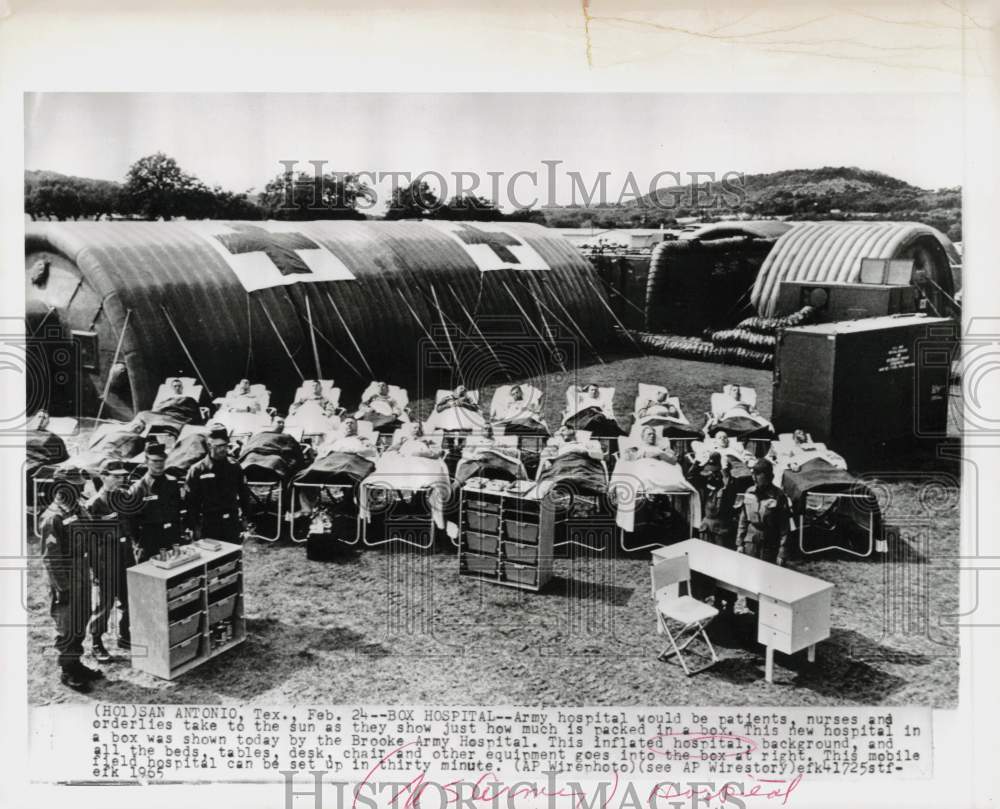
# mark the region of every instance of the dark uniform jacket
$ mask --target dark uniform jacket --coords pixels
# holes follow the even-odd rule
[[[737,488],[735,482],[731,479],[726,483],[721,483],[717,486],[709,484],[706,488],[706,492],[701,529],[713,533],[734,533],[736,526],[736,510]]]
[[[88,550],[85,544],[71,544],[70,537],[71,526],[79,521],[87,520],[89,516],[85,509],[78,505],[68,509],[56,503],[52,503],[43,512],[39,526],[39,532],[42,538],[41,555],[54,590],[69,591],[73,583],[72,578],[77,576],[76,586],[89,587],[89,572],[87,568]]]
[[[148,558],[164,548],[168,548],[181,541],[181,497],[179,485],[175,478],[167,474],[155,479],[148,473],[133,483],[128,492],[128,500],[133,511],[129,519],[129,533],[142,551],[143,558]]]
[[[187,521],[190,528],[201,528],[203,534],[210,524],[237,527],[240,509],[247,516],[250,508],[249,495],[242,468],[239,463],[230,458],[214,461],[206,456],[188,470],[186,481],[187,491]]]
[[[107,489],[103,488],[92,498],[86,504],[86,510],[93,519],[101,521],[115,528],[113,537],[109,536],[107,542],[99,540],[93,550],[99,554],[110,553],[116,550],[129,551],[123,555],[127,561],[132,546],[128,545],[129,538],[129,520],[123,510],[128,510],[127,493],[127,487],[122,487],[113,494]],[[92,558],[92,565],[101,565],[101,560]],[[117,548],[118,544],[125,547]]]

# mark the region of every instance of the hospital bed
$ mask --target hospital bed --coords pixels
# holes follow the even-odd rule
[[[325,555],[317,548],[323,537],[347,545],[355,545],[359,541],[358,506],[360,485],[375,469],[377,454],[375,443],[377,437],[369,422],[358,422],[358,438],[367,442],[370,448],[359,452],[336,451],[324,452],[322,445],[315,459],[308,467],[296,474],[291,483],[291,537],[294,542],[311,542],[307,550],[308,558],[319,558]]]
[[[442,453],[440,436],[413,437],[408,441],[420,441],[424,448],[408,442],[401,444],[402,429],[393,436],[392,446],[380,455],[371,474],[361,482],[359,492],[359,517],[362,544],[371,548],[398,542],[427,551],[435,546],[438,531],[445,530],[445,513],[452,505],[453,491],[447,467],[441,457],[432,458],[414,454],[415,450],[429,449],[436,453]]]
[[[372,381],[362,394],[358,409],[354,415],[359,421],[363,420],[371,424],[380,439],[380,444],[387,444],[393,433],[405,423],[410,421],[409,410],[409,397],[406,389],[393,385],[387,385],[387,392],[392,404],[382,399],[374,398],[378,392],[380,382]]]
[[[673,452],[675,461],[635,457],[646,445],[641,441],[641,434],[649,425],[635,424],[628,437],[619,440],[619,456],[609,483],[610,502],[615,506],[620,548],[624,552],[634,552],[662,546],[671,542],[687,538],[697,533],[701,523],[701,504],[699,492],[686,478],[680,460],[672,446],[672,440],[664,434],[668,427],[653,427],[657,432],[657,448]]]
[[[581,388],[572,385],[567,388],[565,408],[561,420],[562,425],[589,432],[595,439],[600,441],[607,457],[611,455],[617,448],[615,441],[618,437],[628,434],[619,426],[615,415],[613,402],[615,391],[615,387],[598,387],[598,395],[594,397]]]
[[[300,444],[301,434],[287,429],[280,433],[268,430],[253,434],[240,449],[239,459],[249,491],[252,505],[251,519],[256,529],[249,535],[272,543],[280,539],[285,521],[285,511],[289,484],[294,475],[306,465]]]
[[[722,431],[744,443],[752,454],[760,458],[769,451],[771,441],[775,436],[773,425],[756,410],[757,398],[756,391],[752,388],[733,385],[726,385],[722,392],[711,393],[710,402],[710,412],[707,416],[704,433],[707,437],[711,437]]]
[[[806,556],[836,549],[862,558],[884,549],[882,515],[877,496],[866,483],[849,472],[842,458],[826,449],[825,445],[811,441],[797,446],[790,434],[782,434],[772,445],[775,475],[774,479],[789,498],[798,527],[800,551]]]
[[[491,439],[473,435],[466,440],[454,474],[455,485],[461,487],[470,479],[476,477],[491,480],[527,480],[527,472],[522,459],[517,435],[495,436]]]
[[[533,494],[539,499],[548,498],[555,511],[555,535],[554,548],[568,551],[573,547],[592,552],[605,552],[613,543],[611,512],[608,496],[609,473],[603,445],[587,431],[578,430],[572,443],[559,443],[554,440],[543,451],[536,477]]]

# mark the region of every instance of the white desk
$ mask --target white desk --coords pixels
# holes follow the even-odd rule
[[[766,647],[765,674],[767,682],[773,682],[773,654],[775,649],[788,655],[808,648],[808,661],[815,661],[815,644],[829,637],[831,600],[834,584],[697,539],[691,539],[652,551],[653,562],[686,555],[691,570],[714,580],[718,587],[758,600],[758,642]]]

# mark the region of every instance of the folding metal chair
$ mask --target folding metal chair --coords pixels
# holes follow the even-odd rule
[[[658,659],[668,659],[675,656],[688,677],[718,663],[718,657],[706,633],[706,627],[718,614],[718,610],[690,595],[690,570],[687,556],[680,556],[658,562],[651,567],[653,593],[658,624],[658,632],[666,635],[669,642],[658,655]],[[688,665],[682,652],[700,638],[706,644],[711,657],[710,661],[694,668]],[[683,584],[687,592],[682,595],[680,591]],[[671,623],[675,624],[675,629],[671,630]]]

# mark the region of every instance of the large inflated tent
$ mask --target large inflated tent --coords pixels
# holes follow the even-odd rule
[[[432,381],[436,368],[477,340],[481,357],[486,334],[495,347],[533,340],[585,339],[595,347],[614,339],[614,326],[593,267],[561,236],[540,226],[520,223],[322,221],[302,222],[212,222],[33,222],[26,226],[26,303],[29,344],[44,352],[45,370],[29,380],[29,405],[123,418],[150,405],[162,380],[178,373],[202,378],[210,395],[220,396],[244,376],[269,386],[279,407],[285,405],[302,378],[315,378],[317,355],[322,375],[361,389],[374,377],[412,386]]]
[[[943,315],[952,314],[955,284],[951,265],[960,263],[960,257],[949,239],[938,230],[924,224],[905,222],[821,222],[798,224],[778,239],[762,264],[751,295],[751,301],[760,315],[767,317],[774,315],[781,281],[806,281],[855,283],[859,281],[863,259],[913,259],[913,273],[910,280],[928,300],[933,311]]]
[[[773,231],[754,231],[731,224],[725,227],[711,226],[702,230],[703,237],[659,243],[652,253],[644,303],[647,331],[697,336],[707,329],[724,328],[731,325],[745,313],[747,294],[765,258],[775,243],[778,234]]]

